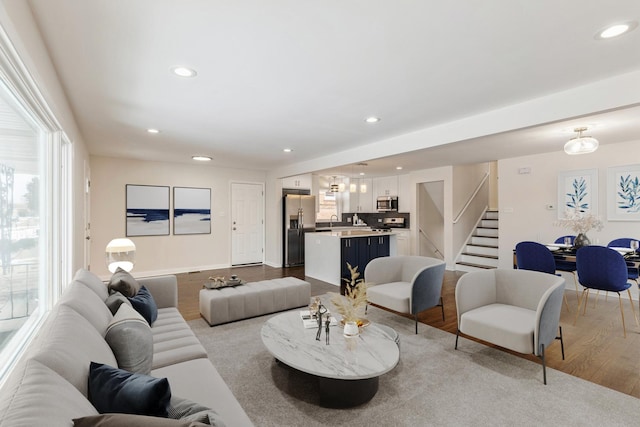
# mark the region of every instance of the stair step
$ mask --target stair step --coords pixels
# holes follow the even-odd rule
[[[482,219],[480,223],[480,227],[487,228],[492,228],[499,229],[498,220],[492,219]]]
[[[496,228],[491,228],[477,227],[475,232],[475,236],[490,237],[498,237],[498,229]]]
[[[469,272],[474,271],[483,271],[489,269],[493,269],[496,267],[492,267],[484,265],[477,264],[466,262],[459,262],[457,263],[456,264],[456,270],[459,271],[465,271]]]
[[[484,219],[488,219],[497,220],[499,219],[499,215],[498,211],[486,211],[484,217]]]
[[[482,255],[497,256],[499,255],[498,248],[494,246],[478,245],[467,244],[465,250],[465,254],[475,254]]]
[[[460,257],[459,262],[471,263],[472,264],[483,265],[489,267],[497,268],[498,264],[498,257],[489,255],[473,254],[462,253]]]
[[[498,247],[498,239],[497,237],[485,236],[472,236],[471,243],[471,244],[476,245],[484,245],[489,246]]]

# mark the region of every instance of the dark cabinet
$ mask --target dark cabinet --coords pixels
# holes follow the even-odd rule
[[[356,237],[341,239],[341,278],[350,282],[351,276],[347,263],[353,267],[357,266],[360,274],[360,278],[364,278],[364,269],[370,260],[379,257],[390,255],[390,247],[389,242],[391,238],[387,235],[382,235],[378,236]],[[344,294],[346,284],[345,280],[341,280],[341,293]]]

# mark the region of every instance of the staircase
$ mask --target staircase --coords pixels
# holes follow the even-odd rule
[[[498,211],[486,211],[483,217],[461,255],[456,263],[456,271],[474,271],[497,268],[498,264]]]

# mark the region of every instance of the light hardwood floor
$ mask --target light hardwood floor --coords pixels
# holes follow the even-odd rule
[[[617,295],[611,293],[607,299],[601,295],[595,308],[591,296],[585,317],[581,313],[574,327],[574,322],[578,301],[575,291],[566,290],[566,294],[571,312],[563,305],[561,318],[565,347],[565,360],[562,360],[559,342],[551,345],[547,352],[547,362],[550,367],[635,397],[640,399],[640,328],[636,325],[632,315],[627,295],[623,295],[623,305],[627,330],[627,339],[623,338],[620,310]],[[307,280],[312,284],[312,295],[322,294],[330,290],[336,291],[336,287],[321,281],[304,277],[304,267],[284,268],[276,268],[261,265],[178,274],[179,294],[179,310],[187,320],[200,318],[198,300],[199,291],[209,276],[229,276],[234,273],[246,281],[253,281],[291,276]],[[448,332],[455,334],[457,327],[457,321],[454,296],[456,283],[462,273],[446,271],[442,294],[446,320],[442,321],[440,307],[425,311],[419,317],[421,322]],[[540,363],[538,357],[517,355]],[[638,306],[636,301],[634,309],[638,314]]]

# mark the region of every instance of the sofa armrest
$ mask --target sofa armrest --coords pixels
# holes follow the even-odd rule
[[[137,279],[139,283],[147,288],[151,294],[158,308],[178,307],[178,294],[177,279],[175,275],[166,275],[164,276],[160,276]]]

